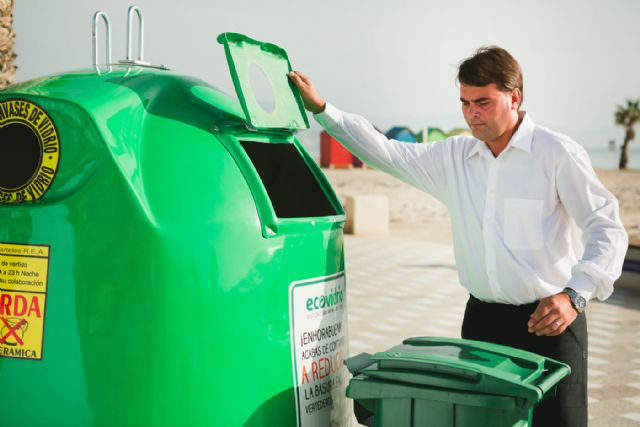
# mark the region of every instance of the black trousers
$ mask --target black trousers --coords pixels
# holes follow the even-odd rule
[[[533,412],[533,427],[559,427],[570,426],[580,427],[587,426],[588,421],[587,406],[587,328],[586,316],[583,312],[562,334],[555,337],[537,336],[528,332],[527,326],[530,316],[537,306],[537,302],[519,306],[483,302],[471,296],[467,303],[462,328],[462,337],[466,339],[480,340],[510,346],[539,354],[568,364],[571,368],[571,374],[559,383],[556,396],[546,399]]]

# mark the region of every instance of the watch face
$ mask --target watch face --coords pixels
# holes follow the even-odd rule
[[[586,306],[586,299],[583,297],[578,295],[575,299],[575,303],[576,307],[580,309],[584,309]]]

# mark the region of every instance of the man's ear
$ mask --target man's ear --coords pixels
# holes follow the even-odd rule
[[[511,93],[511,108],[515,110],[518,110],[522,102],[522,93],[520,89],[518,88],[514,88]]]

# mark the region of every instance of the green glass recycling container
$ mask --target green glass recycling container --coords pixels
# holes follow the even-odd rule
[[[155,67],[113,65],[32,80],[0,91],[0,385],[6,403],[0,423],[7,426],[281,426],[348,425],[349,413],[345,392],[347,337],[343,242],[344,212],[328,182],[294,134],[307,126],[304,111],[280,106],[302,106],[299,97],[287,83],[286,71],[291,68],[283,51],[237,34],[221,35],[235,83],[242,82],[252,66],[272,89],[275,109],[238,101],[200,80]],[[242,88],[241,101],[252,98],[251,86]],[[235,64],[232,51],[243,54],[244,63]]]

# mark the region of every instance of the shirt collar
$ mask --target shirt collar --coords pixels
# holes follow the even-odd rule
[[[514,134],[505,150],[510,147],[514,147],[522,150],[530,154],[534,133],[535,125],[529,114],[525,112],[520,112],[523,116],[522,120],[518,128]],[[493,155],[488,147],[484,142],[474,138],[475,145],[470,150],[465,159],[468,159],[477,154],[493,157]]]
[[[465,159],[466,160],[467,160],[477,154],[478,154],[482,155],[486,157],[486,153],[488,152],[492,155],[489,149],[484,142],[475,138],[473,138],[474,145],[470,150]]]
[[[523,117],[521,122],[516,132],[512,137],[510,142],[507,147],[511,146],[520,149],[529,153],[531,152],[531,147],[534,134],[534,129],[535,127],[530,115],[525,112],[522,112]]]

